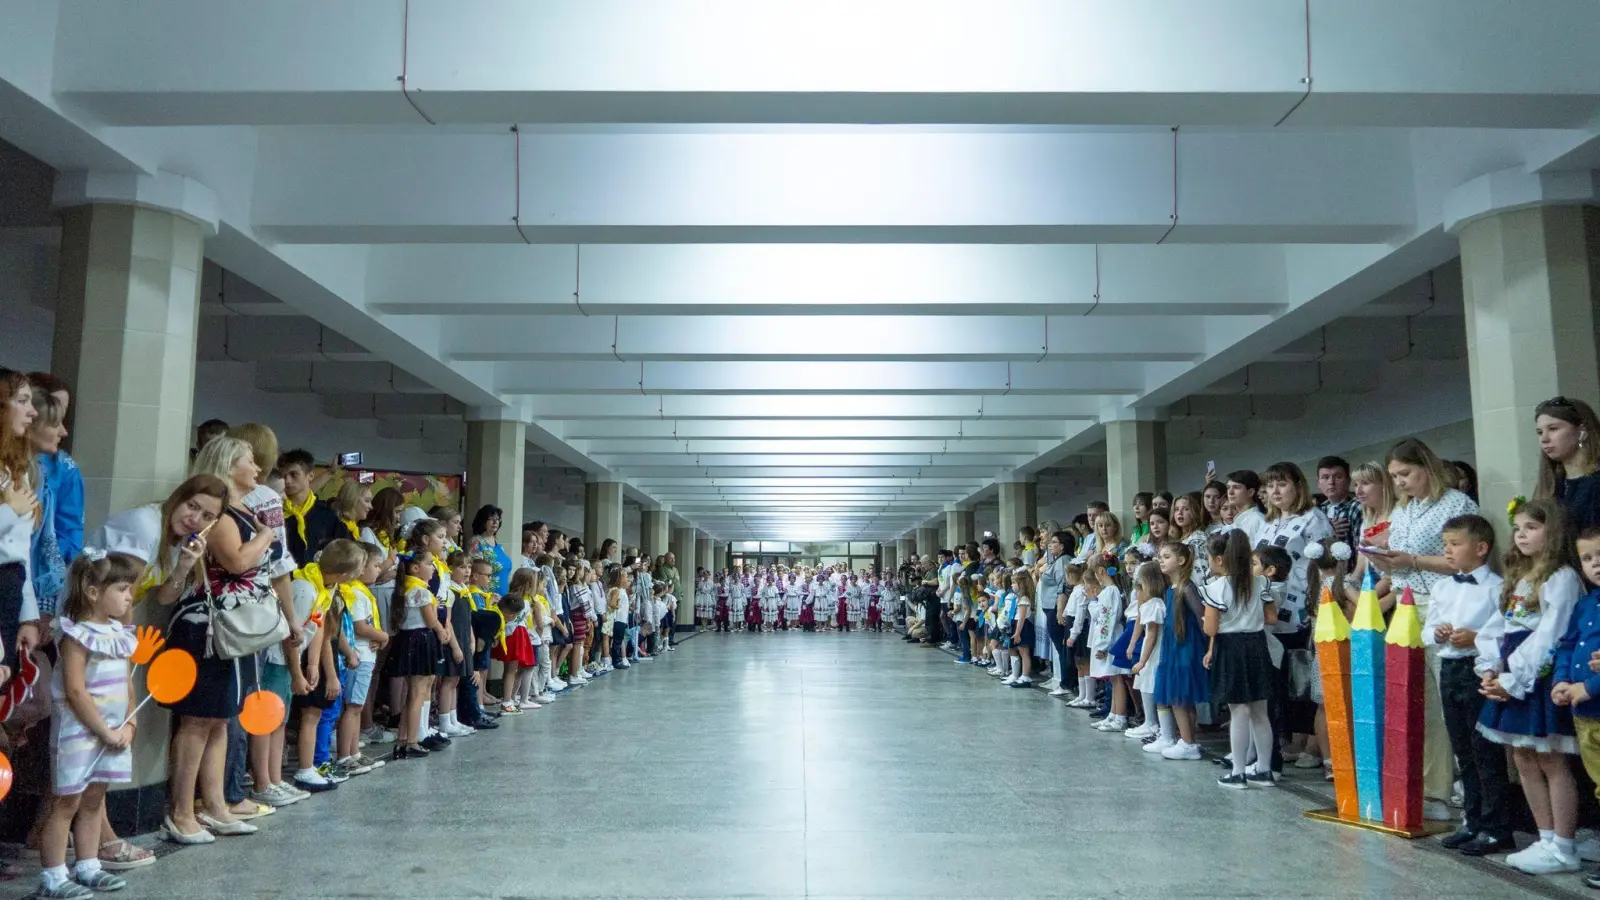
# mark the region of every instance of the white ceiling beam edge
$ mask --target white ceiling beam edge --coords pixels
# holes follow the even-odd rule
[[[637,363],[655,361],[989,361],[1034,362],[1068,360],[1185,362],[1204,357],[1215,335],[1247,334],[1272,320],[1267,316],[1244,316],[1215,319],[1193,315],[1150,317],[1000,317],[974,329],[971,317],[931,316],[779,316],[633,317],[611,318],[555,317],[543,320],[537,329],[507,328],[499,317],[458,316],[445,320],[446,358],[457,361],[608,361]]]
[[[505,396],[639,394],[643,383],[648,394],[850,394],[869,393],[886,395],[1007,393],[1077,395],[1136,395],[1142,393],[1146,375],[1139,363],[1031,362],[932,362],[911,364],[876,361],[836,362],[779,362],[757,361],[719,362],[648,362],[643,364],[613,360],[567,362],[557,367],[533,363],[496,363],[495,381],[499,392]],[[1043,320],[1035,320],[1042,332]]]
[[[1063,426],[1041,421],[992,419],[980,421],[943,420],[901,421],[861,419],[785,420],[764,421],[697,419],[668,420],[642,418],[633,420],[573,420],[560,423],[563,435],[570,440],[625,438],[729,439],[750,438],[771,441],[814,440],[820,435],[850,435],[860,438],[935,439],[960,437],[1059,440],[1065,436]]]
[[[1106,244],[812,244],[528,245],[516,244],[374,246],[368,256],[368,308],[389,315],[613,316],[620,315],[1057,315],[1262,314],[1279,312],[1287,300],[1282,245]]]
[[[756,396],[599,396],[590,398],[571,396],[537,396],[527,399],[530,412],[539,420],[639,420],[653,418],[662,421],[701,419],[744,420],[831,420],[864,418],[883,421],[960,420],[1096,420],[1109,407],[1095,398],[1063,396],[1005,396],[997,394],[972,397],[891,396],[879,395],[797,396],[773,399]]]
[[[405,31],[410,82],[433,122],[712,122],[1013,123],[1018,121],[1272,126],[1297,102],[1296,122],[1307,125],[1568,127],[1590,114],[1597,92],[1588,50],[1600,42],[1600,24],[1587,0],[1519,4],[1479,0],[1350,0],[1322,5],[1309,25],[1316,54],[1316,90],[1306,96],[1307,26],[1302,4],[1255,0],[1198,4],[1160,0],[1091,5],[1028,0],[1001,4],[952,0],[866,4],[844,0],[751,4],[728,0],[571,0],[533,4],[472,0],[412,0],[406,22],[399,4],[369,0],[330,5],[316,0],[248,4],[193,0],[130,4],[64,0],[55,91],[110,125],[415,123],[417,111],[396,100],[397,51]],[[1452,22],[1449,41],[1435,39],[1443,21]],[[136,65],[127,60],[128,45],[143,49]]]
[[[1410,170],[1411,146],[1405,131],[1373,129],[1353,132],[1196,132],[1182,135],[1174,186],[1174,137],[1166,130],[1053,133],[693,134],[523,135],[519,170],[510,133],[418,133],[400,142],[385,134],[280,132],[263,138],[254,227],[284,243],[433,244],[657,244],[770,243],[1078,244],[1194,243],[1371,243],[1411,230],[1416,220]],[[625,263],[636,258],[646,273],[704,252],[673,247],[584,254],[584,276],[596,256],[601,288],[649,283],[626,275]],[[742,248],[720,257],[736,274],[762,253]],[[524,217],[520,233],[505,218],[518,183]],[[552,266],[540,286],[574,278],[576,263]],[[447,275],[493,254],[476,249],[445,265]],[[1330,179],[1345,186],[1335,199],[1320,188]],[[1177,229],[1170,220],[1175,188],[1182,215]],[[627,303],[629,296],[603,290],[599,297]],[[452,258],[443,248],[428,255],[436,261]],[[433,292],[434,303],[458,294]],[[552,302],[549,291],[531,295]]]

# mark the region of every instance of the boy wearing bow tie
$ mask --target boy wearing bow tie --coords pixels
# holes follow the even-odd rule
[[[1477,670],[1476,634],[1498,614],[1503,580],[1488,565],[1494,553],[1495,536],[1490,522],[1476,514],[1453,517],[1443,527],[1444,556],[1456,573],[1435,583],[1422,637],[1430,656],[1437,654],[1442,705],[1446,728],[1463,787],[1464,824],[1440,843],[1472,857],[1514,849],[1504,801],[1508,782],[1503,749],[1478,736],[1476,725],[1484,700],[1479,691],[1481,677]]]

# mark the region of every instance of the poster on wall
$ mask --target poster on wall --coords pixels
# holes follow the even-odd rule
[[[405,498],[406,504],[426,510],[438,506],[460,509],[464,474],[421,473],[361,468],[333,468],[319,466],[313,477],[327,476],[317,491],[319,498],[332,501],[347,482],[354,480],[368,486],[374,493],[386,487],[396,487]]]

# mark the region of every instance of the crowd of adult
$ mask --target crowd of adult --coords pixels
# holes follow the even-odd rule
[[[1408,591],[1425,623],[1423,791],[1427,818],[1460,822],[1445,844],[1470,856],[1508,853],[1508,864],[1534,874],[1577,870],[1580,857],[1600,860],[1600,844],[1578,846],[1573,754],[1592,772],[1600,771],[1600,744],[1574,740],[1599,714],[1578,690],[1600,636],[1587,633],[1574,608],[1600,612],[1600,423],[1587,403],[1559,396],[1539,405],[1529,428],[1543,452],[1532,500],[1518,499],[1506,513],[1512,539],[1506,547],[1478,507],[1475,470],[1464,462],[1445,461],[1416,437],[1397,441],[1382,461],[1318,460],[1312,482],[1294,462],[1208,475],[1197,490],[1179,494],[1151,491],[1129,497],[1134,519],[1126,523],[1097,500],[1065,527],[1050,521],[1023,528],[1008,550],[995,538],[911,557],[898,570],[908,625],[906,640],[947,649],[1014,686],[1032,685],[1035,670],[1047,670],[1050,693],[1088,711],[1098,730],[1122,732],[1165,760],[1201,760],[1196,729],[1225,723],[1230,745],[1221,787],[1273,786],[1287,766],[1333,775],[1311,636],[1324,586],[1350,616],[1365,586],[1375,590],[1384,617]],[[1516,768],[1538,835],[1528,848],[1515,850],[1508,770]],[[1582,650],[1565,685],[1559,675],[1563,647]],[[1595,539],[1593,575],[1577,547]],[[1019,571],[1031,576],[1020,584],[1005,580]]]
[[[105,808],[107,788],[132,781],[135,754],[167,754],[169,798],[160,836],[179,844],[201,844],[254,834],[274,811],[401,760],[421,758],[579,689],[591,680],[672,650],[676,595],[684,586],[671,553],[652,556],[608,538],[591,557],[580,542],[539,521],[524,524],[517,548],[502,543],[502,510],[486,504],[466,523],[455,507],[416,508],[398,489],[349,478],[329,501],[317,496],[337,467],[319,466],[304,449],[282,451],[269,426],[208,421],[197,428],[188,479],[167,495],[84,527],[84,476],[64,448],[70,387],[47,373],[0,372],[0,680],[7,684],[0,744],[19,774],[4,808],[41,860],[39,897],[80,899],[125,884],[120,872],[154,864],[157,856],[116,834]],[[193,687],[179,697],[158,697],[172,714],[169,734],[147,733],[167,718],[130,714],[139,696],[129,667],[159,652],[186,651],[194,662]],[[164,642],[160,647],[133,632],[134,621],[154,625]],[[69,834],[77,850],[74,868],[66,868]],[[14,860],[0,878],[21,874]]]

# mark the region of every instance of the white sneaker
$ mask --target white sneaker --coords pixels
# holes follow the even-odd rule
[[[1538,841],[1523,850],[1509,854],[1504,858],[1507,864],[1527,874],[1552,874],[1579,871],[1581,867],[1577,854],[1569,855],[1564,854],[1550,841]]]
[[[1143,752],[1157,754],[1162,754],[1167,750],[1177,745],[1179,742],[1173,738],[1161,737],[1156,740],[1148,744],[1142,745]]]
[[[554,695],[547,692],[542,694],[537,695],[534,699],[540,703],[547,704],[552,702],[556,699]]]
[[[279,782],[275,787],[281,790],[287,795],[295,797],[297,801],[310,798],[311,793],[302,790],[289,781]]]
[[[1187,743],[1180,740],[1161,752],[1162,758],[1173,760],[1197,760],[1202,759],[1201,748],[1196,744]]]
[[[1050,696],[1055,697],[1059,697],[1068,695],[1072,692],[1058,685],[1050,689]]]
[[[447,737],[457,737],[469,735],[476,733],[476,729],[463,725],[451,722],[442,729],[442,733]]]
[[[1054,690],[1059,688],[1059,680],[1053,677],[1041,683],[1041,687],[1048,690]]]
[[[1015,675],[1009,675],[1002,679],[1001,683],[1008,686],[1014,684],[1019,677]]]
[[[567,682],[561,680],[553,677],[547,682],[547,687],[553,691],[558,691],[565,690],[568,686]]]
[[[536,702],[533,700],[524,700],[515,704],[516,707],[521,710],[536,710],[542,708],[540,703]]]
[[[1293,764],[1295,768],[1302,769],[1315,769],[1321,767],[1323,762],[1321,757],[1310,752],[1302,752],[1298,757]]]
[[[989,670],[989,675],[996,677],[1009,677],[1009,670],[1002,670],[1000,667],[996,666]]]
[[[1011,682],[1011,686],[1030,686],[1034,684],[1033,680],[1028,676],[1016,676]]]
[[[1124,731],[1124,735],[1131,739],[1142,739],[1155,733],[1155,730],[1149,722],[1144,724]]]

